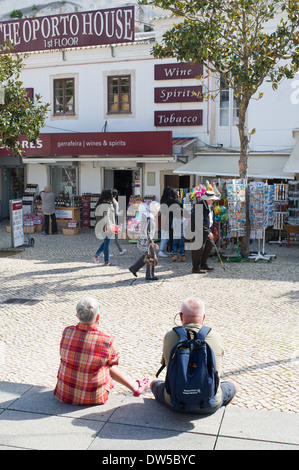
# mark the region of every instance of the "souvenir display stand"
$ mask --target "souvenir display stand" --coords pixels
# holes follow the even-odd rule
[[[284,228],[288,215],[288,204],[289,206],[288,197],[288,184],[275,184],[274,187],[275,196],[274,207],[275,205],[274,214],[273,229],[279,232],[278,240],[270,240],[268,244],[278,244],[281,246],[282,243],[286,243],[286,239],[281,239],[281,233]]]
[[[287,220],[288,224],[295,225],[299,225],[299,181],[289,181],[288,200],[288,216]]]
[[[214,203],[215,224],[217,229],[216,236],[216,244],[219,248],[224,249],[228,247],[230,240],[228,236],[229,229],[228,218],[227,202],[226,183],[219,180],[217,184],[217,189],[220,199]]]
[[[228,237],[236,240],[237,250],[237,254],[226,255],[226,260],[237,261],[244,261],[244,258],[241,256],[239,246],[239,237],[245,236],[246,218],[246,185],[244,179],[231,179],[226,182],[227,201],[228,219]]]
[[[296,239],[299,247],[299,181],[289,181],[288,202],[288,214],[287,223],[284,227],[287,233],[287,247],[291,246],[290,245],[290,241],[296,242]]]
[[[267,255],[265,252],[265,231],[268,226],[272,226],[274,222],[274,202],[275,194],[274,187],[262,182],[253,182],[249,184],[249,209],[251,226],[252,228],[250,238],[258,241],[258,249],[256,253],[250,254],[249,259],[254,259],[254,261],[263,260],[271,261],[271,259],[276,257],[276,255]]]

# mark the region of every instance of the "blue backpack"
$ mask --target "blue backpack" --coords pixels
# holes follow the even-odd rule
[[[216,395],[219,384],[219,377],[216,368],[216,363],[214,354],[210,346],[206,343],[205,339],[211,328],[203,326],[198,333],[192,331],[188,331],[183,327],[176,327],[172,329],[179,335],[179,341],[173,348],[171,352],[165,382],[166,390],[170,396],[173,407],[182,411],[193,411],[214,406],[216,402]]]

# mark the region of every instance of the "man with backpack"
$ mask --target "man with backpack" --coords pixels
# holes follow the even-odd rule
[[[182,327],[175,328],[167,333],[164,338],[162,364],[157,376],[165,366],[167,369],[165,381],[155,380],[151,383],[151,390],[157,400],[169,408],[180,412],[189,413],[212,414],[222,406],[226,406],[232,401],[238,390],[238,385],[230,380],[220,383],[219,379],[222,366],[222,360],[224,355],[222,338],[216,331],[203,325],[205,317],[205,309],[204,304],[200,299],[188,298],[182,302],[180,316]]]

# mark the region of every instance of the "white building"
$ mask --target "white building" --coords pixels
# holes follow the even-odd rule
[[[10,26],[0,23],[0,38],[12,36],[18,46],[27,48],[28,54],[22,80],[29,93],[42,95],[44,101],[52,105],[38,144],[32,149],[24,139],[24,156],[22,161],[5,155],[5,149],[0,150],[0,197],[3,215],[7,214],[8,200],[17,195],[12,189],[22,177],[26,183],[37,183],[40,189],[50,183],[57,194],[68,184],[71,196],[87,193],[99,194],[104,187],[116,187],[122,195],[129,193],[144,196],[154,196],[159,200],[165,185],[187,188],[203,178],[238,176],[237,166],[239,142],[232,90],[223,90],[215,102],[200,99],[201,87],[212,88],[213,84],[199,81],[200,64],[190,67],[172,60],[156,60],[150,53],[153,45],[172,24],[174,20],[164,12],[121,0],[80,0],[73,2],[51,2],[34,6],[30,0],[0,1],[2,15],[0,21],[9,21]],[[262,86],[263,99],[251,103],[248,116],[250,129],[257,128],[249,148],[254,155],[249,172],[253,177],[282,180],[295,177],[298,172],[299,149],[295,145],[299,132],[299,80],[286,81],[274,92],[268,83]],[[9,16],[12,10],[20,8],[24,16],[20,20]],[[104,44],[96,44],[105,35]],[[83,43],[87,36],[90,44]]]

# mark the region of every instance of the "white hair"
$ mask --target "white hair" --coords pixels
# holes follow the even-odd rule
[[[203,318],[205,314],[205,307],[204,303],[201,299],[189,297],[185,299],[182,303],[181,308],[181,312],[182,312],[184,316],[192,318],[199,318],[203,319]]]
[[[160,203],[156,201],[151,201],[150,204],[150,210],[152,213],[156,213],[159,212],[160,208]]]
[[[100,309],[98,301],[93,297],[85,297],[79,301],[76,307],[77,315],[78,318],[80,322],[87,325],[94,324],[96,319],[96,317],[99,313]]]

